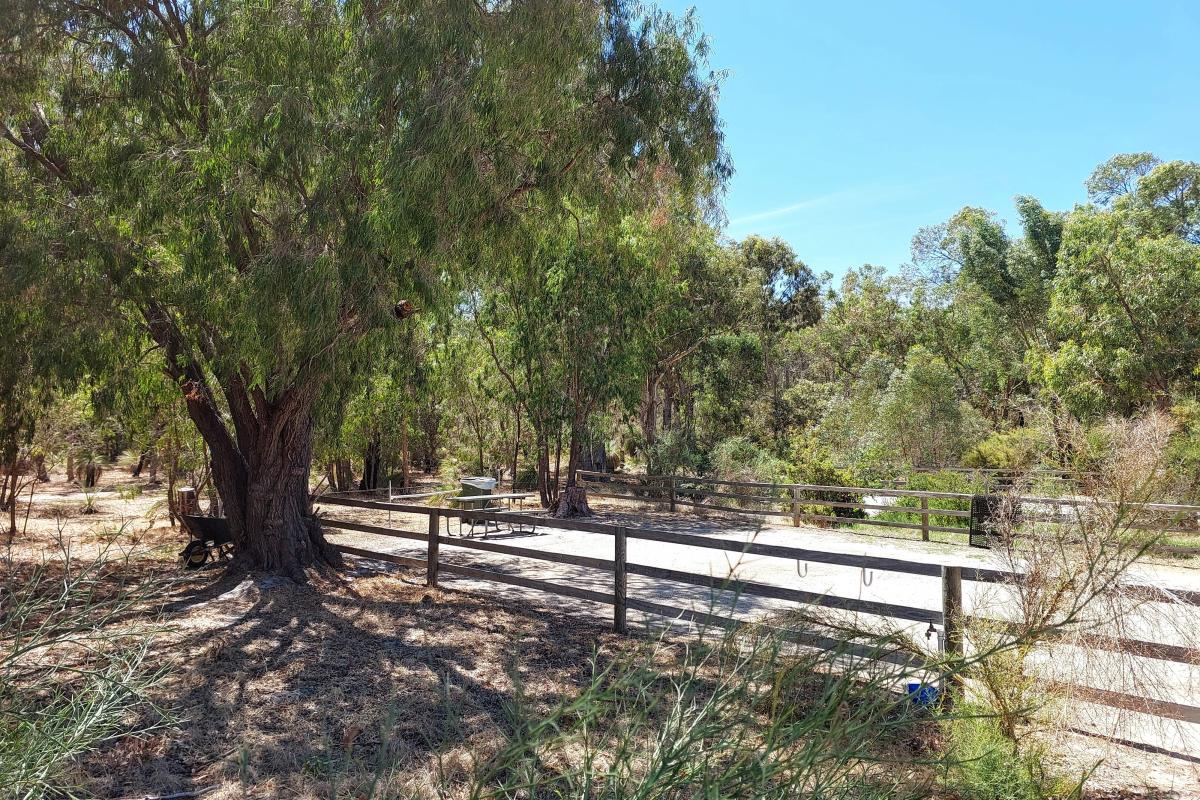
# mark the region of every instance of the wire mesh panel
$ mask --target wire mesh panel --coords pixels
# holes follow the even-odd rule
[[[1020,521],[1020,505],[1015,499],[1006,495],[982,494],[972,496],[970,510],[969,543],[971,547],[990,548],[997,537],[1011,531]]]

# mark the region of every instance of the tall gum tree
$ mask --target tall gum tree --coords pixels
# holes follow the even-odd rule
[[[528,213],[559,214],[564,195],[596,206],[619,207],[644,195],[628,189],[668,171],[679,184],[719,185],[728,173],[716,112],[714,79],[697,68],[703,45],[690,19],[641,14],[623,3],[575,0],[499,3],[421,0],[350,2],[154,0],[91,4],[69,0],[30,0],[0,22],[7,46],[0,54],[0,138],[59,227],[56,255],[66,269],[89,272],[108,289],[107,313],[133,319],[156,346],[211,454],[214,477],[243,566],[301,577],[306,567],[332,561],[308,496],[314,407],[329,382],[349,369],[354,342],[395,320],[396,302],[453,286],[483,242],[499,248],[508,230]]]

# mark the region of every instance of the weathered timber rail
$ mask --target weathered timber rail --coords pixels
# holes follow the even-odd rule
[[[815,549],[717,539],[659,529],[613,525],[589,520],[561,520],[534,514],[455,509],[326,495],[315,499],[319,505],[371,509],[419,515],[427,519],[426,531],[420,532],[325,516],[320,519],[326,528],[425,542],[426,559],[335,544],[339,552],[425,570],[428,586],[438,586],[440,573],[500,583],[612,606],[614,630],[625,634],[629,611],[729,628],[747,624],[743,619],[631,597],[626,576],[635,575],[676,583],[923,624],[942,625],[947,652],[960,657],[964,654],[963,622],[982,619],[962,613],[962,581],[1009,584],[1023,581],[1021,573],[967,566],[950,566],[886,557],[827,552]],[[941,608],[931,609],[805,591],[727,576],[723,578],[628,561],[627,540],[638,539],[722,551],[938,578],[941,582]],[[599,558],[509,545],[493,541],[450,536],[441,532],[441,519],[501,522],[608,536],[613,538],[613,559]],[[443,546],[587,568],[612,575],[612,591],[601,591],[449,562],[440,555]],[[1200,724],[1200,707],[1070,683],[1078,697],[1102,705]],[[1080,646],[1188,665],[1200,665],[1200,650],[1153,642],[1085,633],[1072,639]],[[1146,600],[1200,606],[1200,592],[1129,583],[1122,589]],[[910,651],[888,651],[852,645],[847,651],[870,659],[912,666],[921,664]],[[784,637],[808,646],[826,647],[845,646],[845,642],[808,633],[781,631]]]
[[[850,525],[855,524],[920,531],[923,541],[929,541],[931,533],[968,535],[969,509],[936,507],[932,501],[949,501],[969,506],[972,494],[885,488],[733,481],[702,478],[579,471],[579,477],[593,497],[644,502],[666,507],[672,511],[684,507],[746,515],[787,518],[797,527],[804,522]],[[1011,500],[1020,505],[1022,521],[1067,524],[1077,523],[1089,509],[1113,508],[1118,504],[1105,500],[1014,495]],[[1200,533],[1200,506],[1169,503],[1127,503],[1125,507],[1153,519],[1130,527],[1170,533]],[[879,511],[916,518],[912,521],[839,515],[836,510]],[[870,501],[874,498],[915,498],[917,506],[903,506]],[[1200,553],[1200,548],[1167,547],[1154,549],[1177,554]],[[934,518],[964,521],[962,525],[936,524]],[[743,504],[714,503],[713,499]],[[813,509],[828,509],[830,513],[819,513]]]

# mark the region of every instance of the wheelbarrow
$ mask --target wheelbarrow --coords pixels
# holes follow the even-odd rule
[[[210,558],[215,559],[231,556],[233,551],[233,541],[226,518],[183,514],[181,518],[191,540],[179,555],[187,569],[197,569],[203,566]]]

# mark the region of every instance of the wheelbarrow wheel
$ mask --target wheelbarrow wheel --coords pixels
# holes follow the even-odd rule
[[[182,558],[184,565],[187,569],[197,569],[201,567],[208,561],[210,553],[206,544],[201,541],[193,541],[188,544],[182,554]]]

